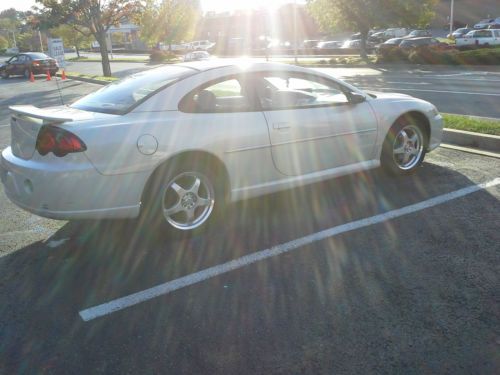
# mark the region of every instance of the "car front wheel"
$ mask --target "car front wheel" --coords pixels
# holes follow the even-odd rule
[[[425,140],[422,128],[419,124],[410,122],[411,123],[396,123],[390,130],[384,142],[382,154],[382,165],[390,174],[403,175],[413,173],[422,162],[425,155]]]
[[[5,70],[0,73],[2,78],[4,79],[8,79],[9,77],[9,75]]]

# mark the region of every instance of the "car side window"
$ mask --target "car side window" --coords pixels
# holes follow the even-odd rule
[[[9,63],[14,63],[18,62],[19,57],[17,56],[13,57],[9,60]]]
[[[197,113],[217,113],[246,112],[252,110],[252,106],[248,96],[242,86],[239,80],[234,78],[223,80],[212,84],[204,85],[188,94],[180,103],[180,110],[184,112]]]
[[[349,103],[347,96],[334,82],[328,82],[324,80],[313,79],[312,77],[306,77],[290,75],[280,75],[265,74],[260,77],[256,83],[257,93],[262,109],[270,110],[317,107],[322,106],[344,104]]]
[[[26,62],[26,56],[24,55],[22,55],[18,57],[18,61],[16,62],[22,63]]]

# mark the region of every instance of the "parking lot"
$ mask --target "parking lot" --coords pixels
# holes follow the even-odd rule
[[[500,159],[440,148],[428,155],[419,171],[410,178],[392,178],[375,170],[230,205],[218,225],[198,237],[175,240],[138,226],[134,220],[65,222],[40,218],[18,209],[0,192],[0,373],[46,373],[69,374],[89,373],[284,374],[412,373],[495,374],[500,367],[499,229],[500,219]],[[9,145],[8,106],[14,104],[59,105],[100,87],[78,81],[45,81],[40,77],[33,83],[15,78],[0,81],[0,150]],[[365,76],[353,76],[349,79],[364,83],[363,87],[376,85]]]

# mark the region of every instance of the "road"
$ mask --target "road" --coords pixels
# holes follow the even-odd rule
[[[414,177],[389,179],[380,170],[359,174],[238,203],[228,207],[220,225],[195,238],[174,240],[137,225],[136,221],[57,221],[40,218],[22,211],[8,201],[0,184],[0,373],[92,374],[157,373],[188,374],[303,374],[404,373],[494,374],[498,372],[500,339],[499,260],[500,160],[441,148],[429,154]],[[5,125],[8,104],[56,105],[61,101],[54,81],[11,79],[0,84],[0,149],[10,144],[10,131]],[[66,81],[62,93],[64,102],[97,88],[90,84]],[[155,298],[126,307],[121,299],[134,293]],[[102,309],[107,315],[93,318],[91,313],[101,304],[114,301],[122,310]],[[149,288],[159,285],[165,288],[156,298]],[[238,258],[237,266],[228,272],[225,263]]]
[[[432,102],[443,112],[487,117],[500,118],[500,90],[500,70],[494,67],[490,68],[491,71],[466,70],[459,68],[435,68],[430,67],[414,68],[401,67],[387,68],[314,68],[353,84],[363,89],[387,92],[398,92],[411,95]],[[115,76],[121,77],[158,66],[144,63],[112,63],[112,70]],[[102,74],[100,63],[74,62],[67,66],[68,71],[90,74]]]

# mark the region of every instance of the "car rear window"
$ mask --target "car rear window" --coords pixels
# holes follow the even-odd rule
[[[108,85],[95,92],[83,97],[71,105],[71,107],[89,111],[113,114],[123,114],[127,112],[140,102],[146,99],[155,93],[160,89],[182,78],[197,72],[196,70],[183,66],[178,66],[172,65],[149,70],[131,75]]]
[[[49,59],[51,58],[47,55],[43,53],[30,53],[26,55],[32,58],[31,59],[35,60],[42,59]]]

